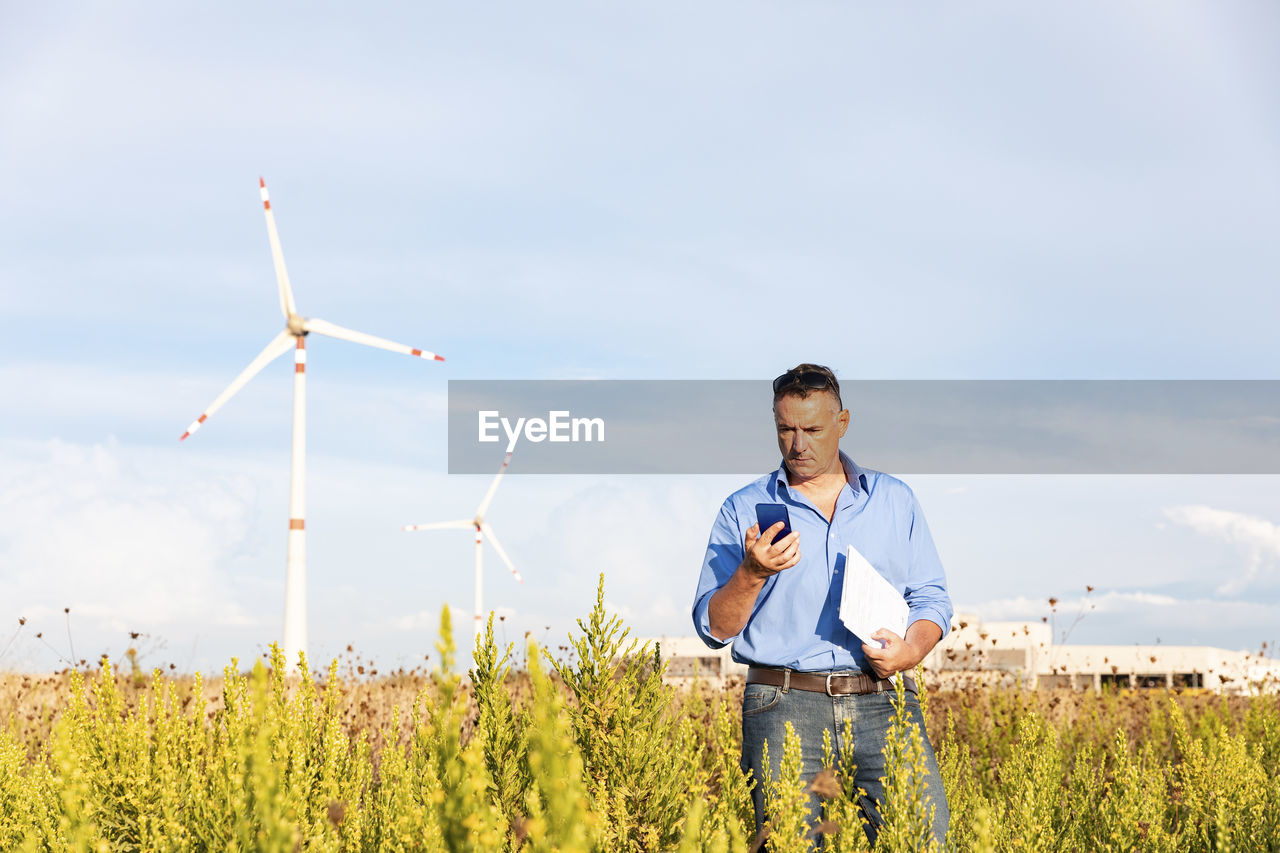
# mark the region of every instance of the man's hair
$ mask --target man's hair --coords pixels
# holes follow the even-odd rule
[[[793,396],[806,400],[810,395],[829,392],[834,395],[838,410],[843,409],[838,380],[832,370],[826,366],[809,363],[802,363],[780,375],[774,382],[773,405],[785,396]],[[820,388],[810,383],[817,381],[812,378],[815,373],[826,379]]]

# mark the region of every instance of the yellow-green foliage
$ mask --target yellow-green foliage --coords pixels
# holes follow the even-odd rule
[[[879,806],[884,825],[878,830],[877,849],[920,851],[937,851],[937,845],[931,830],[936,807],[926,795],[927,773],[923,740],[924,734],[908,714],[904,681],[899,677],[896,681],[895,710],[884,748],[886,774],[884,781],[884,802]]]
[[[533,851],[563,851],[567,853],[582,853],[599,848],[601,819],[598,813],[593,810],[585,778],[586,768],[566,720],[564,701],[542,669],[536,646],[530,642],[529,651],[530,674],[533,684],[533,701],[526,721],[529,727],[528,761],[530,784],[525,800],[528,816],[520,828],[520,834],[526,834]]]
[[[603,580],[601,576],[596,604],[586,622],[578,621],[582,636],[571,640],[576,662],[560,662],[546,655],[574,700],[568,711],[577,745],[582,755],[593,808],[603,819],[606,848],[615,851],[669,850],[680,837],[692,798],[704,796],[708,784],[698,754],[699,734],[689,718],[669,715],[673,690],[662,683],[662,668],[657,649],[627,641],[628,631],[617,616],[606,614],[603,602]]]
[[[1057,733],[1033,710],[1019,719],[1016,725],[1014,746],[1007,760],[1001,765],[999,776],[1002,790],[1007,794],[996,817],[994,839],[997,849],[1012,851],[1037,851],[1051,849],[1052,828],[1057,820],[1057,810],[1062,802],[1063,771]]]
[[[786,721],[782,757],[778,777],[774,778],[770,770],[769,742],[763,744],[762,764],[764,768],[765,809],[769,816],[764,828],[770,853],[804,853],[810,846],[807,836],[809,815],[808,796],[800,772],[802,761],[801,742],[790,721]]]
[[[510,643],[500,655],[493,635],[493,618],[490,614],[482,642],[478,644],[474,657],[476,666],[471,672],[472,685],[477,705],[477,716],[474,743],[479,744],[489,783],[488,795],[502,820],[509,826],[516,823],[524,814],[524,804],[530,784],[528,761],[528,726],[518,721],[511,695],[507,688],[512,647]],[[501,844],[504,851],[518,848],[518,835],[507,833]]]
[[[810,783],[809,790],[822,798],[823,821],[818,828],[822,832],[825,849],[837,853],[859,853],[870,849],[865,827],[866,819],[859,807],[859,798],[866,793],[855,782],[856,767],[851,719],[845,718],[843,726],[840,750],[838,756],[832,748],[830,730],[824,731],[823,754],[824,770]]]
[[[25,713],[19,696],[0,690],[0,851],[680,851],[684,853],[742,853],[754,847],[749,782],[740,770],[740,688],[665,687],[655,650],[630,641],[621,621],[604,612],[602,589],[563,663],[531,646],[528,672],[512,672],[511,647],[497,648],[491,623],[477,649],[469,687],[456,673],[448,611],[442,617],[439,667],[393,708],[371,706],[368,684],[345,682],[333,663],[322,680],[313,677],[304,659],[292,675],[278,650],[246,674],[233,665],[206,690],[204,680],[118,677],[106,663],[92,678],[76,672],[39,683],[39,700]],[[1167,694],[1081,694],[983,690],[921,695],[952,813],[947,849],[965,851],[1280,851],[1280,702],[1273,696],[1235,699]],[[799,778],[799,740],[788,732],[779,776],[765,779],[769,835],[753,849],[859,851],[869,849],[855,787],[851,733],[846,730],[840,755],[823,742],[824,772],[814,780]],[[889,771],[877,851],[928,850],[929,804],[923,802],[922,732],[909,722],[901,695],[885,751]],[[821,824],[810,827],[809,795],[822,798]],[[351,708],[357,694],[364,720]]]

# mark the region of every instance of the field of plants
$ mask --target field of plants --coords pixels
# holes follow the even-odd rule
[[[782,777],[764,780],[772,817],[763,834],[755,836],[747,781],[739,769],[741,686],[676,690],[663,684],[654,649],[637,648],[619,619],[604,612],[602,596],[559,658],[531,646],[517,669],[513,647],[499,648],[490,628],[468,679],[454,673],[454,648],[446,609],[435,672],[353,676],[332,663],[326,673],[287,677],[281,656],[242,674],[234,662],[219,679],[114,673],[110,667],[49,677],[0,674],[0,851],[259,850],[636,851],[869,850],[846,759],[827,748],[830,769],[814,780],[796,778],[797,743],[786,742]],[[1280,851],[1280,704],[1276,697],[1235,698],[1155,692],[1104,695],[983,689],[922,695],[953,811],[948,849],[982,851]],[[903,718],[885,745],[892,760],[876,851],[926,850],[929,805],[920,800],[919,734]],[[809,789],[823,796],[822,822],[811,828],[804,813]]]

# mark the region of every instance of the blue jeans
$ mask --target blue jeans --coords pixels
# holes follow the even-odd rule
[[[894,692],[831,696],[822,693],[755,684],[745,686],[742,710],[743,751],[742,768],[753,773],[752,795],[758,833],[764,821],[762,745],[768,740],[771,777],[779,778],[786,722],[790,721],[801,740],[802,759],[801,778],[807,781],[822,769],[823,731],[830,730],[833,750],[838,757],[844,740],[844,720],[851,721],[857,785],[868,793],[860,803],[868,821],[867,833],[873,844],[880,821],[878,805],[883,799],[884,758],[882,751],[894,713]],[[909,717],[919,725],[924,743],[927,793],[935,807],[933,834],[940,846],[944,843],[949,819],[949,810],[936,758],[926,732],[922,713],[915,693],[905,693]],[[820,819],[819,798],[811,793],[809,805],[812,825]]]

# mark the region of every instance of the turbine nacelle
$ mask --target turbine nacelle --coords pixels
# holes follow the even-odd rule
[[[295,337],[302,337],[308,334],[310,330],[306,329],[307,319],[295,313],[288,315],[286,326],[289,333]]]

